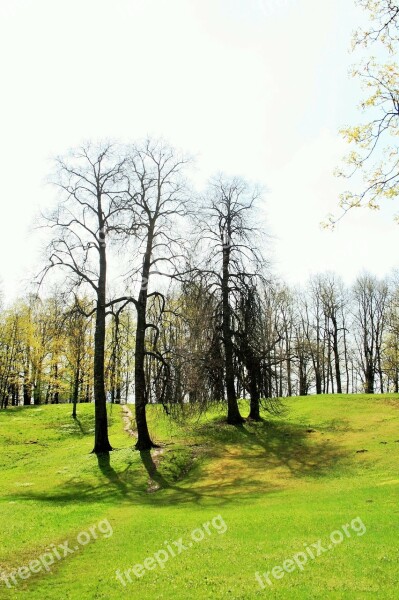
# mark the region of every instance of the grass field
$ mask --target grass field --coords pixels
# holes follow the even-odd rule
[[[164,449],[154,454],[133,452],[134,439],[125,432],[121,407],[113,406],[110,411],[112,452],[109,461],[91,455],[93,431],[93,405],[78,405],[79,418],[76,424],[70,417],[71,407],[66,405],[18,408],[0,412],[1,516],[0,567],[6,578],[0,581],[0,598],[65,599],[246,599],[268,598],[297,599],[330,598],[336,599],[399,598],[399,397],[354,395],[309,397],[284,400],[285,411],[279,416],[264,415],[265,422],[237,427],[224,425],[220,414],[213,413],[183,425],[170,422],[158,406],[150,410],[151,432]]]

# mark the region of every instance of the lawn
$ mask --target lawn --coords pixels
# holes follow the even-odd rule
[[[159,406],[149,408],[151,432],[163,448],[150,454],[133,451],[134,440],[125,430],[121,406],[110,406],[110,438],[115,449],[108,459],[99,460],[91,454],[93,433],[93,405],[78,405],[79,420],[73,422],[69,405],[13,408],[0,412],[1,516],[0,567],[6,578],[0,581],[0,598],[60,599],[125,599],[156,600],[281,598],[286,599],[333,598],[341,599],[398,598],[399,581],[399,396],[341,395],[284,399],[284,410],[278,415],[264,414],[264,421],[236,427],[226,425],[217,410],[182,424],[170,421]]]

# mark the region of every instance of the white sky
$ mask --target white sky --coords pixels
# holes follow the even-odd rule
[[[348,149],[338,134],[339,128],[356,120],[355,106],[360,100],[358,84],[347,76],[348,68],[357,58],[348,52],[352,30],[358,25],[360,14],[349,0],[0,0],[0,47],[2,87],[0,97],[0,145],[1,195],[0,276],[7,299],[25,292],[29,277],[38,264],[39,235],[31,230],[37,210],[51,201],[54,192],[45,183],[53,155],[60,154],[84,140],[111,137],[126,141],[149,135],[161,136],[197,156],[198,182],[219,170],[256,180],[268,188],[265,198],[264,223],[275,237],[273,254],[277,269],[291,284],[302,283],[311,272],[336,270],[348,283],[363,268],[382,276],[399,263],[396,248],[399,227],[393,223],[394,204],[378,212],[356,211],[346,217],[335,232],[322,231],[319,223],[336,207],[338,192],[349,185],[335,178],[332,172]]]

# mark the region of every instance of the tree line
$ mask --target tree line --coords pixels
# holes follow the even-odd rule
[[[270,408],[274,397],[325,393],[398,391],[398,287],[396,274],[384,281],[363,273],[349,290],[335,274],[315,275],[302,290],[293,289],[273,277],[263,254],[259,189],[238,177],[215,176],[201,193],[194,190],[188,175],[192,159],[161,141],[149,140],[128,145],[89,143],[56,160],[52,181],[59,193],[53,208],[41,220],[49,234],[40,285],[55,271],[59,273],[56,293],[43,292],[42,288],[1,311],[0,354],[0,407],[22,404],[71,401],[75,417],[77,403],[95,401],[95,454],[112,450],[108,437],[107,402],[123,402],[134,396],[139,450],[154,447],[148,430],[146,408],[149,403],[160,402],[168,413],[182,406],[206,407],[209,402],[224,402],[229,424],[242,423],[238,397],[250,398],[250,419],[259,419],[261,402]],[[355,148],[338,174],[348,178],[360,173],[364,184],[360,192],[345,191],[339,200],[344,212],[365,205],[376,209],[381,198],[392,198],[398,195],[398,162],[395,142],[398,122],[397,66],[388,59],[381,64],[370,57],[353,72],[364,82],[367,95],[362,103],[363,122],[343,130],[343,135]],[[379,45],[392,54],[398,43],[399,5],[389,0],[356,0],[370,14],[370,28],[354,33],[353,48]]]
[[[109,452],[106,402],[122,403],[134,400],[138,434],[137,449],[148,449],[154,445],[147,428],[146,405],[160,402],[168,413],[189,406],[204,410],[212,402],[225,403],[228,423],[237,424],[243,421],[237,399],[249,398],[251,419],[259,420],[261,406],[272,410],[274,398],[314,393],[399,392],[399,279],[395,273],[383,280],[365,272],[348,288],[334,272],[314,275],[302,289],[292,288],[274,276],[263,254],[259,189],[237,177],[214,176],[202,193],[194,193],[183,172],[190,162],[163,142],[149,140],[129,148],[112,145],[84,147],[57,161],[58,170],[55,182],[61,193],[54,210],[43,217],[50,234],[42,280],[56,268],[64,274],[53,290],[41,295],[32,293],[0,311],[0,408],[21,405],[70,402],[74,418],[80,402],[95,402],[96,409],[95,453]],[[127,272],[107,285],[110,269],[118,273],[119,262],[127,266]]]

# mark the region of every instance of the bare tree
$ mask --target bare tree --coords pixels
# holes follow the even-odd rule
[[[158,402],[163,402],[170,368],[162,353],[157,348],[157,341],[159,337],[159,328],[155,321],[149,323],[147,309],[149,299],[158,301],[159,312],[163,313],[165,309],[165,297],[158,287],[162,276],[173,277],[179,270],[178,265],[183,256],[184,236],[184,218],[188,212],[189,199],[183,171],[190,160],[164,142],[148,140],[141,144],[135,145],[128,149],[128,157],[126,165],[130,183],[129,194],[129,205],[130,217],[124,232],[134,245],[132,279],[139,287],[138,294],[132,298],[137,314],[135,344],[135,413],[138,435],[136,450],[147,450],[155,446],[149,434],[146,413],[146,408],[149,398],[145,370],[146,360],[151,358],[159,363],[163,372],[165,385],[160,392]],[[149,347],[147,342],[149,329],[156,333],[153,344]],[[150,281],[154,282],[153,289],[149,290]]]
[[[383,392],[382,355],[383,338],[386,327],[388,291],[388,284],[384,281],[379,281],[371,275],[365,274],[357,278],[353,290],[353,295],[355,306],[354,318],[358,329],[355,333],[364,379],[364,388],[366,393],[374,394],[376,377],[378,373],[380,380],[380,391]]]
[[[279,344],[284,336],[283,322],[280,318],[280,304],[282,299],[278,286],[274,286],[271,282],[258,281],[252,279],[242,284],[238,305],[234,312],[235,317],[238,322],[235,333],[235,344],[240,366],[239,372],[241,376],[244,390],[249,391],[250,401],[250,412],[248,418],[257,421],[261,420],[260,411],[260,399],[268,399],[268,402],[263,404],[264,408],[270,410],[274,407],[270,402],[271,397],[281,395],[282,384],[279,380],[278,371],[285,359],[285,355],[279,351]]]
[[[345,296],[343,283],[332,273],[327,273],[318,277],[318,284],[326,325],[326,329],[328,336],[328,346],[331,348],[334,360],[334,366],[336,385],[336,390],[338,394],[342,393],[341,355],[341,339],[344,333],[345,325],[342,317],[346,301]],[[332,372],[331,358],[329,368]]]
[[[197,252],[202,264],[196,268],[207,282],[207,288],[217,297],[221,318],[221,338],[224,356],[224,374],[227,403],[227,421],[231,424],[239,424],[244,420],[239,411],[235,381],[234,354],[234,311],[238,304],[243,281],[247,278],[254,278],[260,273],[263,263],[260,251],[256,247],[255,204],[260,195],[258,190],[239,178],[228,178],[220,175],[210,181],[207,191],[202,197],[197,224],[198,243]]]
[[[95,315],[94,358],[95,439],[93,453],[100,454],[112,450],[108,437],[108,429],[104,372],[106,317],[108,308],[120,301],[107,299],[107,242],[118,224],[118,218],[124,206],[124,199],[127,186],[124,168],[124,160],[119,158],[113,146],[109,144],[95,146],[88,144],[72,152],[66,157],[56,159],[57,174],[54,182],[60,193],[59,201],[54,211],[44,217],[45,225],[51,229],[52,237],[47,249],[48,263],[41,275],[45,276],[54,267],[61,269],[66,275],[65,283],[71,294],[76,294],[78,290],[90,291],[94,297],[95,305],[91,313]]]

